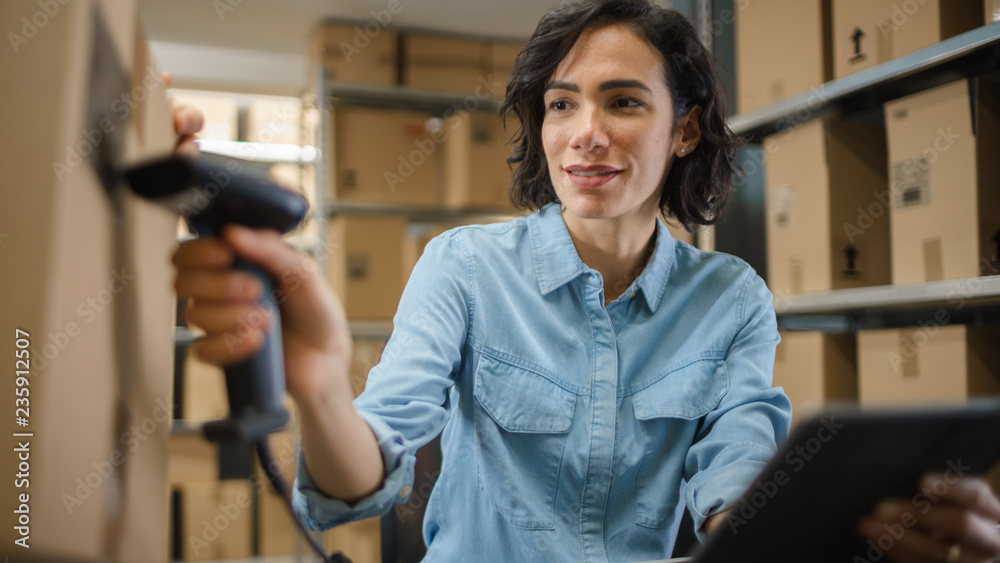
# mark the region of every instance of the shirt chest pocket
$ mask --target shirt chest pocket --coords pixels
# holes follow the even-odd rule
[[[475,376],[475,418],[479,479],[480,486],[500,512],[515,526],[530,529],[554,529],[554,507],[564,449],[573,419],[578,394],[567,385],[560,385],[552,374],[539,367],[483,354],[480,359]]]
[[[636,524],[651,528],[665,528],[670,522],[679,499],[679,489],[687,450],[693,442],[700,418],[716,408],[728,390],[728,373],[722,358],[703,358],[687,362],[681,362],[678,367],[670,369],[634,392],[632,398],[634,413],[637,420],[644,449],[643,459],[637,475],[636,492]]]

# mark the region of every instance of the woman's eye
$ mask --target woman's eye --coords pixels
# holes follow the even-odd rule
[[[565,100],[555,100],[549,104],[549,108],[558,111],[563,111],[569,108],[569,103]]]
[[[615,100],[614,105],[615,107],[622,108],[639,107],[643,105],[642,102],[634,98],[627,97],[623,97]]]

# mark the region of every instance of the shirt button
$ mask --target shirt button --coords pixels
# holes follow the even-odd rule
[[[403,486],[398,493],[398,497],[402,499],[403,498],[405,498],[411,494],[412,488],[409,486]]]

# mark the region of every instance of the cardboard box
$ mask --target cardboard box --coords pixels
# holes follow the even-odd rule
[[[903,329],[862,331],[858,333],[859,395],[863,404],[884,403],[904,403],[942,401],[962,401],[970,397],[1000,394],[1000,352],[995,345],[1000,339],[1000,329],[957,325],[941,326],[929,323],[925,326]]]
[[[262,470],[258,465],[253,483],[257,493],[258,505],[257,535],[258,541],[258,555],[265,556],[290,555],[310,551],[308,546],[291,517],[288,509],[283,500],[267,482]],[[344,551],[355,562],[380,563],[380,521],[378,517],[366,520],[349,523],[323,533],[323,542],[328,550],[337,549]],[[289,484],[294,480],[296,469],[298,435],[294,432],[283,432],[271,435],[269,441],[274,459],[278,469]],[[370,355],[362,353],[362,358],[370,359]],[[359,360],[356,352],[355,363]]]
[[[295,524],[281,498],[272,492],[258,496],[258,556],[272,556],[293,555],[312,552]],[[369,519],[345,524],[324,532],[322,536],[322,543],[328,551],[339,550],[345,553],[354,563],[381,563],[381,538],[379,517]]]
[[[885,104],[892,192],[892,280],[897,284],[973,277],[1000,273],[996,252],[1000,230],[1000,163],[996,156],[1000,151],[1000,86],[974,79],[970,93],[970,81],[961,80]]]
[[[506,87],[516,59],[517,54],[524,48],[525,44],[517,42],[493,42],[490,46],[491,50],[492,70],[492,82],[501,85],[492,95],[499,97],[504,97],[506,93]]]
[[[200,561],[247,557],[252,554],[253,512],[254,496],[249,482],[245,480],[223,481],[199,483],[187,483],[174,488],[179,494],[174,508],[178,511],[173,521],[180,525],[174,529],[174,546],[180,550],[173,556],[180,561]]]
[[[781,341],[777,347],[773,375],[773,385],[782,387],[792,402],[794,419],[799,420],[805,415],[822,409],[824,403],[835,401],[856,401],[858,396],[857,353],[855,334],[826,334],[818,332],[782,332]]]
[[[115,208],[106,188],[123,189],[112,173],[140,160],[170,154],[174,144],[172,116],[162,79],[146,48],[134,2],[87,0],[66,3],[19,0],[0,3],[0,28],[8,31],[9,46],[0,55],[5,80],[0,99],[5,111],[0,163],[6,188],[0,191],[0,289],[5,297],[0,312],[0,352],[10,360],[9,377],[0,394],[13,426],[15,398],[24,398],[26,426],[16,428],[33,435],[14,437],[9,430],[0,441],[0,469],[7,477],[0,491],[10,504],[0,517],[0,555],[23,561],[83,561],[166,562],[168,551],[167,444],[170,425],[175,303],[170,255],[176,243],[176,216],[125,193]],[[27,395],[15,396],[15,350],[28,350],[25,363]],[[14,476],[21,471],[14,447],[30,450],[24,482]],[[23,493],[29,502],[13,504]],[[14,514],[25,503],[27,513]],[[30,549],[14,544],[20,538]]]
[[[879,198],[888,192],[884,130],[877,126],[845,120],[814,120],[764,139],[765,192],[768,266],[768,285],[774,294],[793,294],[855,287],[885,285],[889,283],[889,229],[888,210]]]
[[[360,395],[364,391],[369,371],[379,363],[386,341],[379,338],[354,338],[354,355],[352,360],[351,375],[351,381],[355,396]]]
[[[171,485],[193,482],[209,482],[219,480],[219,448],[217,444],[207,441],[201,434],[175,434],[170,436],[168,462],[168,480]]]
[[[829,29],[830,15],[830,0],[772,0],[767,2],[747,2],[737,11],[734,30],[736,59],[735,63],[736,103],[738,112],[743,113],[821,85],[832,78],[832,59]]]
[[[986,25],[1000,21],[1000,0],[985,0],[984,4],[985,10],[985,21]]]
[[[266,143],[302,145],[302,131],[301,127],[302,113],[302,103],[298,98],[284,97],[256,96],[247,111],[247,124],[246,139],[240,139],[255,143]]]
[[[444,146],[444,204],[453,208],[512,208],[510,193],[512,181],[512,170],[506,159],[513,154],[512,147],[507,145],[508,138],[518,127],[516,121],[508,124],[506,132],[498,116],[490,112],[474,112],[450,117],[444,125],[447,136]]]
[[[322,64],[327,71],[329,79],[342,82],[387,85],[398,84],[398,34],[396,30],[389,28],[378,22],[370,21],[363,23],[329,22],[320,24],[313,33],[309,43],[310,69]]]
[[[444,90],[466,93],[472,93],[488,86],[488,90],[495,90],[488,78],[493,71],[493,63],[490,43],[480,40],[433,34],[413,32],[401,36],[404,51],[403,84],[414,88]]]
[[[186,419],[199,420],[227,417],[229,410],[228,398],[224,372],[221,367],[207,363],[197,358],[194,353],[189,350],[184,366],[184,372],[183,393],[180,404],[180,416]]]
[[[408,272],[404,270],[403,241],[407,223],[404,217],[367,216],[345,215],[333,218],[329,225],[329,238],[330,256],[328,260],[328,279],[341,302],[349,319],[364,319],[391,320],[396,311]]]
[[[428,130],[430,115],[417,112],[352,108],[337,108],[332,114],[334,133],[334,173],[331,197],[347,200],[405,204],[434,204],[439,201],[438,190],[440,183],[441,135],[433,136]]]
[[[851,0],[833,0],[834,77],[839,78],[929,46],[974,28],[982,24],[981,12],[982,0]]]
[[[379,518],[371,518],[350,523],[331,529],[323,533],[323,544],[328,551],[339,550],[349,557],[354,563],[378,563],[382,562],[381,553],[381,523]]]

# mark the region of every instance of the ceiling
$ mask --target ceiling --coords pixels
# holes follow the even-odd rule
[[[363,22],[375,21],[372,11],[392,16],[389,25],[396,28],[422,29],[497,38],[525,39],[529,35],[545,11],[558,4],[558,0],[234,0],[138,0],[140,12],[149,39],[156,42],[223,47],[292,54],[305,54],[309,35],[316,23],[325,19],[336,19]],[[399,12],[394,15],[388,13],[389,6]]]

